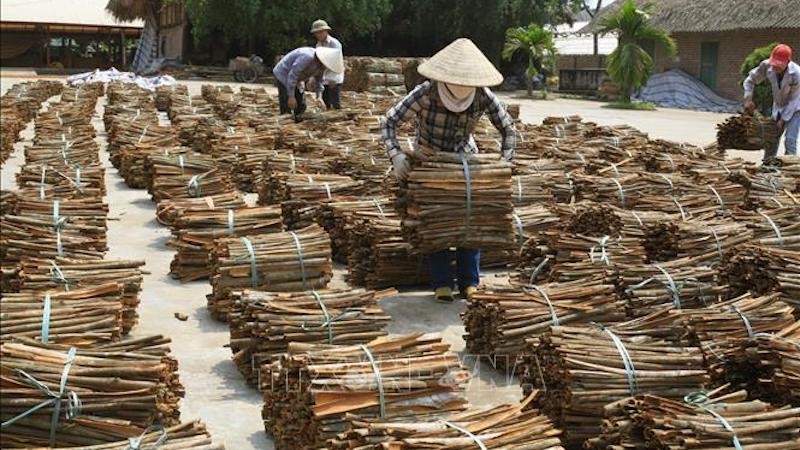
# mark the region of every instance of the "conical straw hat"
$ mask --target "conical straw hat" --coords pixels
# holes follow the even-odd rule
[[[324,47],[316,47],[315,52],[317,57],[325,67],[335,73],[340,73],[344,72],[344,65],[342,53],[340,49]]]
[[[503,77],[500,73],[473,42],[466,38],[459,38],[438,52],[425,62],[418,66],[418,72],[423,76],[433,80],[454,84],[477,87],[494,86],[502,83]]]

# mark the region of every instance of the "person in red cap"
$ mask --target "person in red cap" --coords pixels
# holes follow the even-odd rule
[[[770,81],[773,96],[772,117],[776,122],[779,130],[779,135],[786,134],[785,145],[786,155],[795,155],[797,151],[797,142],[800,129],[800,66],[792,61],[792,50],[788,45],[779,44],[773,50],[769,59],[763,61],[755,68],[751,70],[744,82],[744,107],[747,112],[751,112],[756,108],[752,98],[754,89],[756,85],[766,80]],[[778,148],[777,142],[770,148],[765,149],[764,160],[776,156]]]

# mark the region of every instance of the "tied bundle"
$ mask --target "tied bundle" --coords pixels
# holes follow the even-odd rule
[[[611,448],[650,449],[689,449],[706,450],[726,448],[794,449],[800,447],[800,408],[777,408],[760,400],[747,401],[748,395],[747,391],[725,392],[725,386],[708,393],[689,392],[682,398],[667,398],[653,394],[642,394],[615,401],[604,408],[604,421],[601,433],[587,441],[583,448],[591,450],[603,450]]]
[[[753,240],[753,232],[743,223],[738,223],[727,220],[714,220],[712,221],[680,221],[662,222],[645,229],[644,246],[647,252],[647,260],[653,262],[669,261],[680,258],[691,258],[694,262],[709,264],[719,263],[727,251],[735,247]]]
[[[207,296],[209,310],[213,317],[224,320],[230,307],[232,292],[249,288],[270,291],[301,291],[325,288],[332,277],[332,262],[329,236],[321,227],[315,225],[295,231],[264,234],[250,237],[230,238],[217,239],[212,257],[213,269],[211,279],[212,293]]]
[[[373,217],[387,218],[397,218],[392,206],[392,201],[385,197],[374,197],[370,199],[344,201],[326,202],[320,205],[316,221],[330,234],[334,261],[347,263],[351,251],[359,251],[359,248],[350,246],[350,240],[353,233],[353,225],[357,218]]]
[[[119,150],[119,158],[118,171],[129,187],[137,189],[144,189],[148,188],[148,183],[152,181],[151,168],[147,161],[151,158],[158,156],[164,156],[168,157],[172,155],[176,158],[186,158],[191,149],[184,147],[159,147],[148,144],[138,144],[131,147]]]
[[[324,158],[314,157],[300,157],[290,153],[277,153],[265,157],[262,162],[261,173],[260,177],[257,181],[258,203],[264,205],[278,203],[287,199],[285,180],[291,175],[304,174],[322,174],[330,172],[328,161]]]
[[[153,154],[147,157],[144,161],[144,168],[146,184],[148,191],[152,196],[155,192],[155,188],[165,180],[182,176],[191,176],[205,173],[216,168],[216,163],[211,157],[196,153],[189,153],[185,151],[189,149],[177,147],[180,151],[172,151],[167,154]]]
[[[159,176],[153,179],[152,188],[152,198],[156,203],[166,199],[195,198],[211,196],[228,193],[236,190],[228,172],[219,168],[215,168],[204,172],[192,175],[186,175],[180,174],[169,176]]]
[[[616,283],[619,275],[619,268],[625,266],[639,266],[645,263],[645,251],[639,239],[627,237],[612,237],[608,235],[596,237],[553,231],[546,232],[549,242],[549,246],[552,252],[553,265],[551,269],[551,279],[565,281],[588,279],[604,280],[608,283]]]
[[[720,281],[729,286],[730,295],[737,296],[749,292],[759,295],[763,295],[776,291],[781,292],[785,300],[800,306],[800,252],[776,248],[753,245],[748,245],[729,250],[718,267]]]
[[[308,226],[315,222],[322,203],[357,198],[364,192],[364,183],[346,176],[322,174],[320,175],[291,175],[285,178],[283,190],[285,198],[281,203],[283,214],[288,229],[296,229]]]
[[[233,191],[221,194],[194,198],[169,199],[158,202],[156,210],[156,219],[161,225],[172,227],[174,222],[179,219],[182,215],[191,213],[214,212],[212,211],[244,208],[246,204],[242,193]]]
[[[110,283],[102,285],[62,292],[36,292],[6,293],[0,300],[0,324],[3,328],[0,332],[0,342],[6,342],[19,337],[35,338],[45,343],[49,342],[62,343],[82,347],[87,347],[97,343],[111,342],[121,339],[123,328],[122,314],[123,308],[122,297],[123,289],[121,284]],[[126,332],[134,323],[127,323]]]
[[[237,295],[229,312],[230,337],[233,359],[249,384],[257,386],[260,366],[273,361],[288,349],[290,343],[350,345],[362,344],[387,334],[385,329],[391,319],[378,305],[379,300],[397,294],[396,290],[370,291],[362,289],[334,289],[296,293],[245,291]]]
[[[355,285],[375,288],[395,286],[417,285],[429,282],[430,272],[427,259],[420,255],[403,239],[400,219],[393,215],[370,212],[357,212],[352,218],[350,227],[347,265],[348,271],[345,280]]]
[[[800,407],[800,322],[793,322],[781,330],[768,333],[754,333],[750,339],[741,340],[738,348],[733,347],[719,359],[715,357],[714,375],[719,379],[746,387],[752,398],[758,398],[777,405],[791,404]]]
[[[737,211],[733,217],[736,221],[744,223],[753,231],[755,242],[761,246],[777,248],[783,250],[800,251],[800,207],[794,206],[786,206],[773,209],[764,209],[753,211]]]
[[[598,281],[579,281],[571,283],[554,283],[530,286],[521,290],[481,290],[468,301],[467,308],[462,317],[466,332],[464,336],[467,348],[472,354],[487,355],[492,358],[494,364],[500,367],[513,367],[518,358],[526,351],[527,341],[549,332],[552,326],[571,325],[587,325],[592,322],[613,323],[625,321],[624,305],[615,297],[615,287]]]
[[[569,448],[578,448],[586,439],[600,434],[605,405],[641,392],[676,399],[682,398],[685,393],[702,389],[709,383],[709,377],[704,368],[704,356],[700,348],[675,346],[661,340],[650,338],[646,334],[619,336],[610,328],[570,327],[561,326],[551,328],[551,333],[541,337],[530,354],[523,357],[522,363],[524,370],[521,382],[526,393],[536,388],[543,390],[537,401],[537,406],[564,430],[564,440]]]
[[[277,361],[263,366],[260,388],[264,395],[264,407],[262,413],[266,430],[274,439],[277,449],[316,448],[324,446],[326,441],[347,429],[352,416],[388,419],[414,412],[423,413],[457,411],[468,407],[464,394],[464,385],[469,379],[469,373],[463,369],[458,358],[438,334],[416,334],[382,337],[363,345],[341,346],[291,343],[288,352]]]
[[[634,317],[644,316],[668,304],[677,309],[702,307],[717,302],[727,291],[727,286],[719,285],[716,279],[716,271],[710,267],[693,265],[692,260],[674,260],[668,263],[643,266],[628,266],[620,269],[620,285],[629,316]]]
[[[561,431],[554,426],[550,420],[535,410],[527,408],[535,396],[534,391],[519,403],[514,405],[505,404],[490,408],[473,408],[457,413],[410,414],[389,420],[353,418],[351,428],[328,442],[328,448],[346,450],[377,448],[388,448],[400,450],[439,448],[446,449],[489,448],[502,448],[512,450],[532,449],[547,450],[563,450],[560,438]]]
[[[223,237],[232,237],[251,236],[282,231],[281,210],[276,207],[244,207],[224,210],[194,211],[184,213],[172,223],[172,236],[167,245],[177,251],[170,265],[170,275],[184,282],[210,277],[212,269],[211,256],[216,239]]]
[[[130,450],[138,448],[196,450],[226,450],[224,445],[213,440],[205,425],[199,421],[193,421],[167,427],[149,427],[135,437],[131,437],[110,443],[87,446],[82,446],[80,450]],[[74,447],[54,447],[50,450],[74,450]]]
[[[505,250],[511,245],[513,234],[513,205],[511,201],[511,164],[498,160],[497,155],[436,152],[427,152],[420,150],[414,154],[413,169],[409,175],[408,182],[401,195],[404,234],[417,251],[424,254],[429,254],[455,246],[488,250]]]
[[[758,115],[753,115],[742,114],[730,117],[720,124],[717,125],[717,145],[722,149],[753,150],[760,150],[769,148],[777,143],[779,138],[777,125],[771,118]]]
[[[109,136],[110,140],[108,149],[111,154],[111,161],[115,168],[119,168],[121,154],[121,150],[133,148],[138,145],[147,145],[152,147],[165,148],[169,148],[178,145],[177,138],[175,134],[175,130],[170,126],[166,126],[158,125],[158,122],[152,123],[143,123],[143,121],[127,121],[124,117],[112,127],[112,132]]]
[[[534,205],[515,209],[513,215],[515,227],[515,239],[519,249],[515,258],[515,275],[513,281],[518,284],[532,284],[544,276],[552,258],[545,234],[549,230],[558,229],[561,225],[559,215],[549,207],[540,205]]]
[[[18,447],[70,447],[111,443],[140,436],[151,425],[173,426],[179,423],[179,400],[185,393],[179,380],[177,360],[170,355],[167,337],[152,336],[117,344],[96,346],[84,349],[62,345],[44,344],[28,340],[21,342],[7,342],[0,345],[0,367],[4,376],[0,389],[3,399],[1,439],[5,446]]]
[[[95,198],[99,199],[106,195],[105,180],[105,170],[99,163],[86,166],[59,164],[54,165],[42,164],[25,164],[17,175],[17,185],[27,193],[26,197],[38,198],[42,200],[49,199]]]
[[[106,250],[105,239],[105,228],[89,225],[73,224],[65,218],[60,218],[56,221],[50,218],[42,218],[11,215],[5,215],[0,223],[0,254],[3,260],[17,262],[29,259],[54,259],[58,257],[65,257],[79,259],[102,259]],[[102,241],[99,236],[103,237]]]
[[[117,283],[122,285],[122,323],[123,333],[127,333],[138,321],[137,308],[140,302],[139,295],[142,288],[143,276],[145,272],[142,268],[145,264],[144,260],[77,260],[65,258],[57,258],[53,261],[30,260],[23,262],[20,276],[20,290],[24,292],[36,292],[41,293],[46,291],[67,292],[76,289],[83,289],[110,283]]]

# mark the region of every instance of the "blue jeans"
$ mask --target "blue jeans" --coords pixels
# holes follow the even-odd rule
[[[797,155],[797,146],[798,136],[800,133],[800,111],[794,113],[791,119],[785,123],[778,136],[778,141],[780,140],[780,136],[785,133],[785,155]],[[767,149],[765,153],[764,160],[768,159],[777,155],[778,151],[778,142],[775,142],[773,146]]]
[[[458,288],[462,290],[470,286],[478,286],[480,279],[480,250],[460,247],[455,251],[456,263],[456,274]],[[431,254],[429,257],[432,275],[432,284],[434,289],[445,287],[453,288],[454,284],[454,275],[452,269],[452,252],[448,249]]]

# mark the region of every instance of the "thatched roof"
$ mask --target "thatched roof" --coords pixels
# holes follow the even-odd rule
[[[800,29],[800,8],[797,0],[637,0],[638,4],[652,3],[652,17],[653,25],[671,32],[707,32],[783,28]],[[601,18],[618,10],[624,0],[618,0],[603,9],[581,32],[591,33],[598,25]]]
[[[105,8],[110,13],[118,20],[123,21],[130,21],[147,18],[148,6],[156,6],[159,0],[109,0]]]

